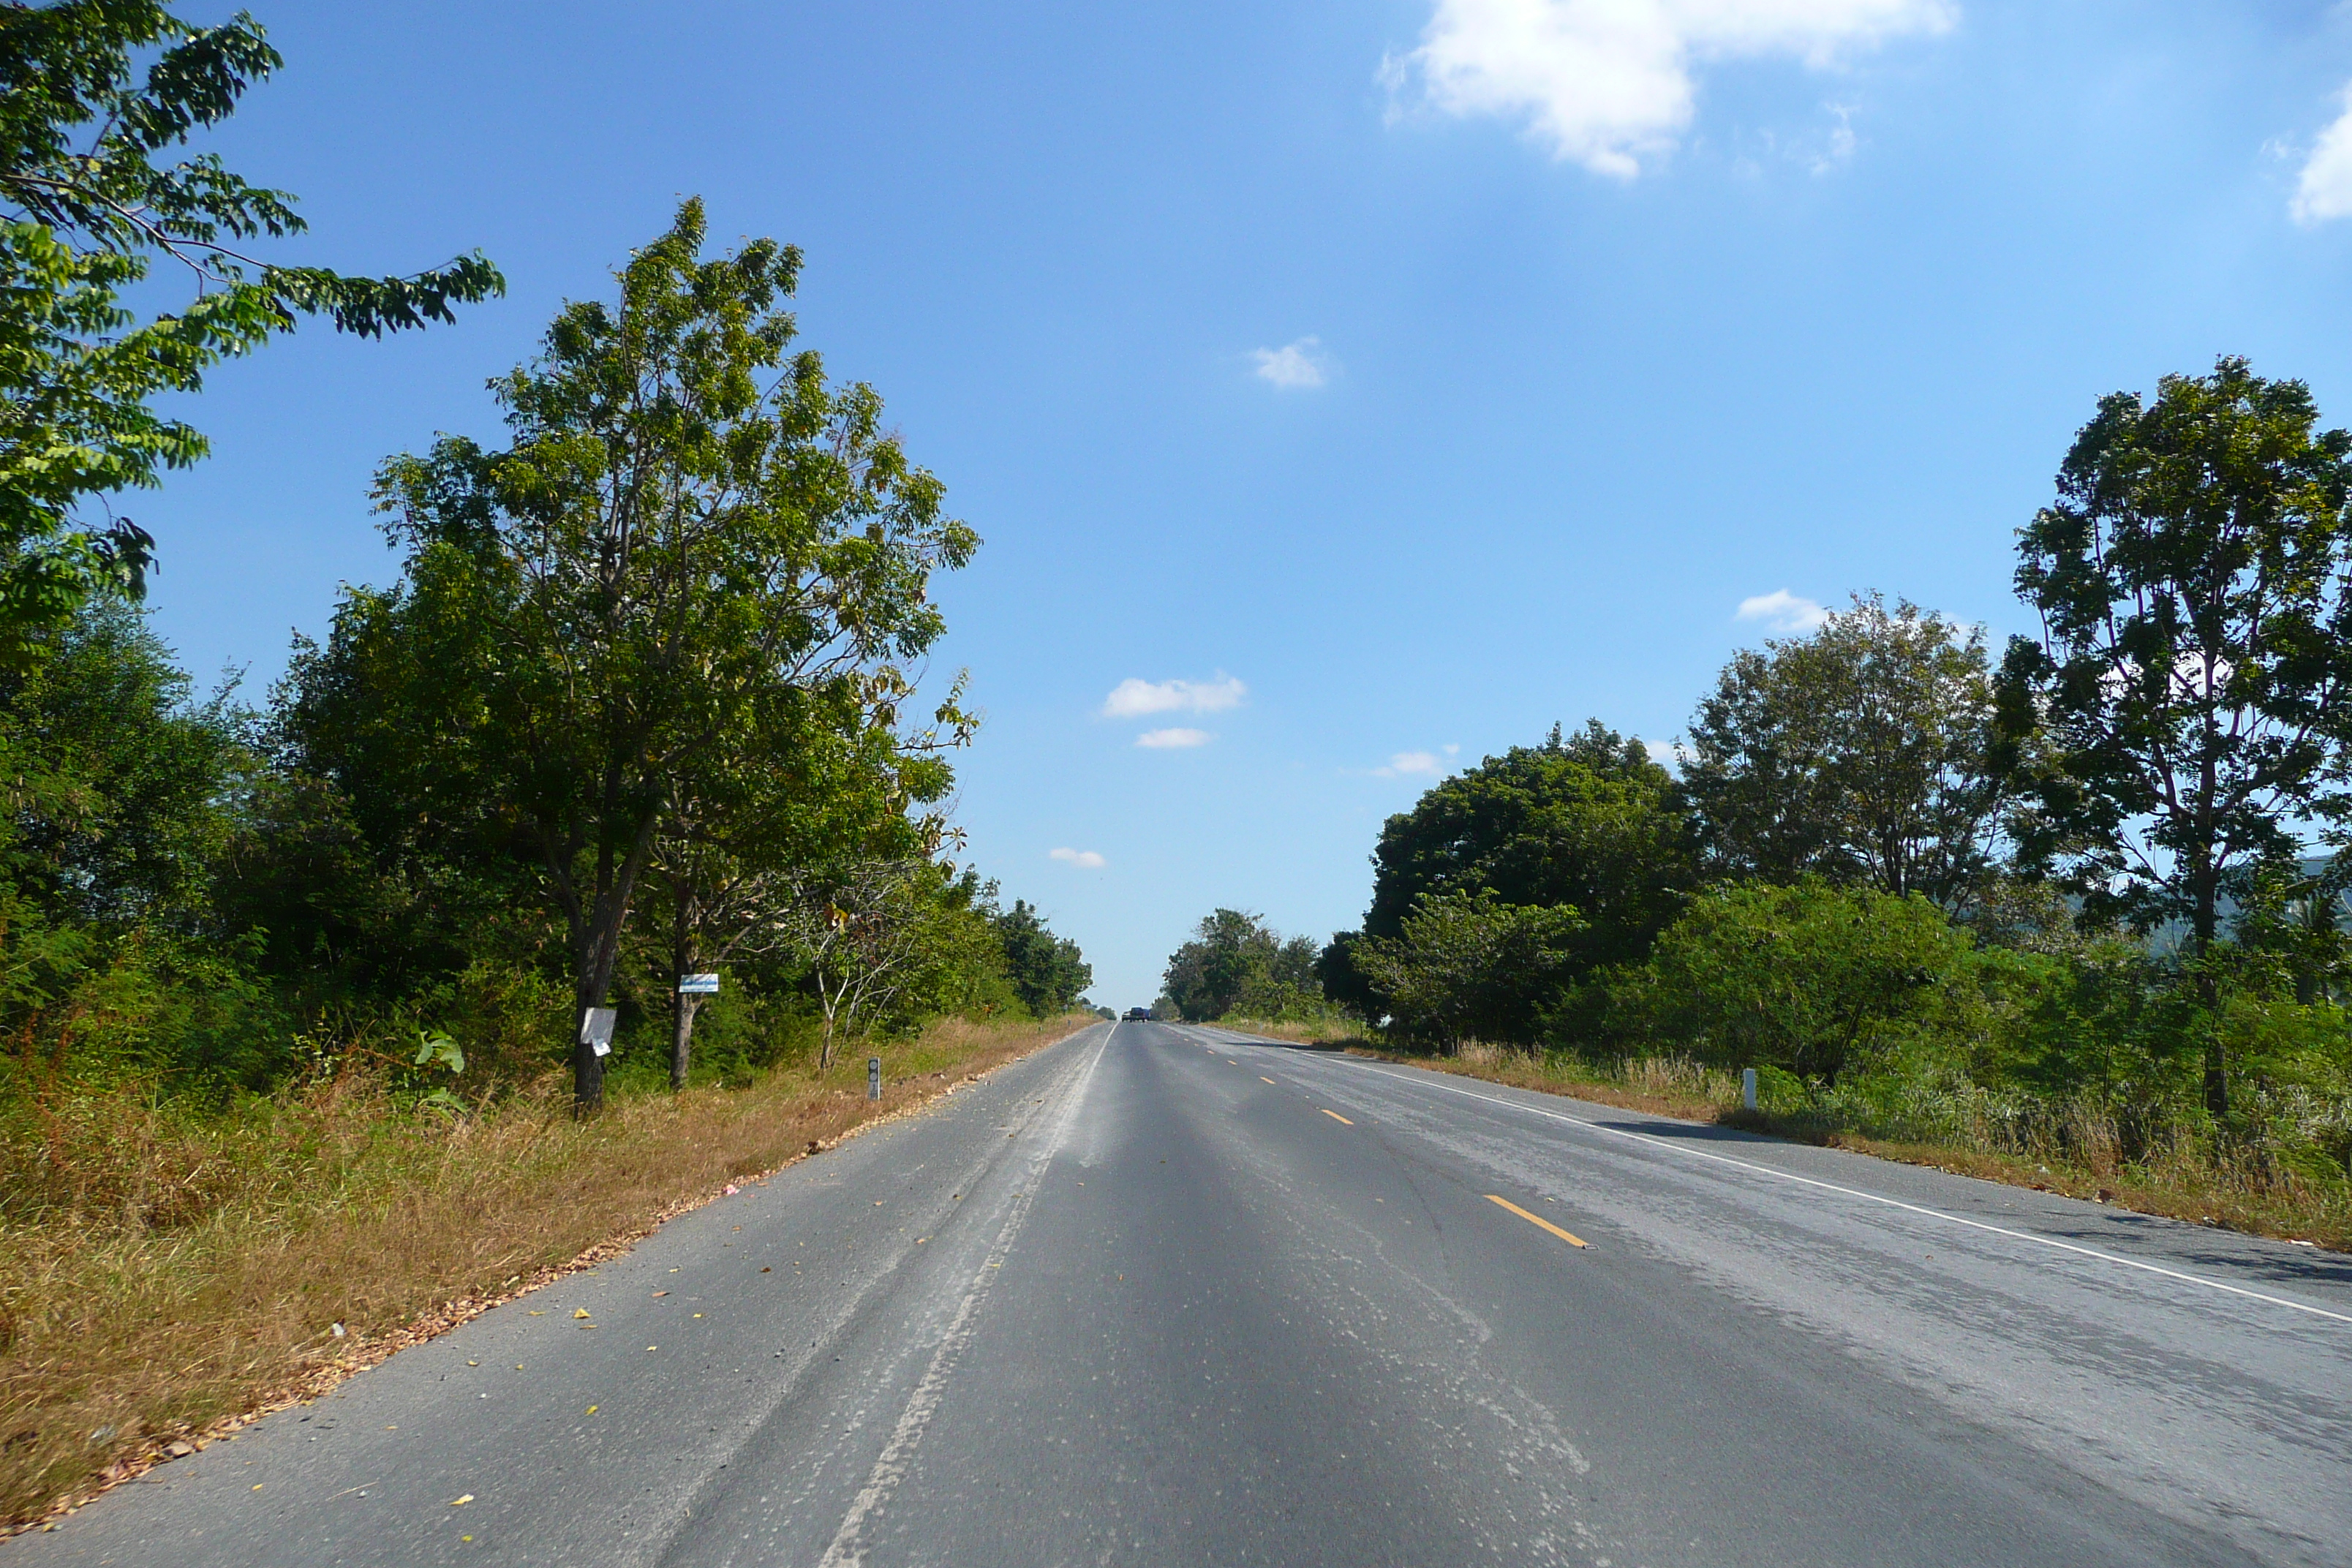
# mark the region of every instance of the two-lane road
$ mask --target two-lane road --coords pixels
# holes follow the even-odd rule
[[[54,1563],[1207,1564],[1937,1564],[2352,1563],[2352,1268],[2341,1258],[1849,1156],[1197,1028],[1097,1027],[760,1186],[676,1221],[626,1258],[531,1296],[99,1501],[55,1531],[0,1543],[0,1568]]]

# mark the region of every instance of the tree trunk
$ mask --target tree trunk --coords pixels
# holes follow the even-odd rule
[[[674,995],[673,1033],[670,1065],[670,1086],[675,1093],[686,1088],[690,1064],[690,1036],[700,996],[681,990],[686,973],[697,972],[698,956],[691,909],[693,896],[686,879],[678,876],[674,882],[672,960]]]
[[[689,1064],[689,1040],[695,1015],[700,1000],[698,995],[679,991],[675,994],[672,1046],[670,1068],[670,1080],[673,1090],[682,1090],[687,1082]]]
[[[649,813],[640,825],[633,846],[601,889],[578,936],[576,994],[578,1018],[583,1028],[589,1008],[605,1005],[635,884],[651,852],[657,819]],[[574,1115],[583,1117],[602,1108],[604,1062],[586,1043],[575,1041],[573,1058],[575,1079]]]
[[[2230,1109],[2226,1058],[2221,1026],[2219,984],[2208,963],[2218,929],[2218,878],[2208,872],[2200,872],[2193,882],[2196,902],[2193,917],[2195,982],[2205,1034],[2204,1058],[2204,1095],[2207,1110],[2219,1122],[2227,1120]]]
[[[578,991],[580,1001],[575,1009],[575,1035],[572,1057],[575,1082],[573,1114],[576,1119],[593,1114],[603,1107],[604,1060],[584,1037],[590,1009],[602,1005],[601,999],[590,1000],[591,992],[583,980]]]

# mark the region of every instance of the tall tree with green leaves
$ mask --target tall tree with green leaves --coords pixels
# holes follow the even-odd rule
[[[2231,880],[2260,864],[2294,858],[2300,833],[2342,810],[2330,784],[2330,756],[2344,730],[2352,662],[2352,574],[2347,574],[2347,501],[2352,501],[2352,433],[2325,429],[2305,384],[2255,376],[2243,358],[2222,357],[2210,375],[2164,377],[2152,402],[2133,392],[2109,395],[2077,437],[2057,477],[2058,498],[2021,531],[2017,590],[2042,620],[2040,637],[2013,638],[2003,668],[2002,723],[2010,747],[2040,736],[2047,764],[2031,771],[2035,806],[2021,825],[2021,846],[2029,863],[2059,869],[2095,918],[2122,918],[2144,931],[2174,920],[2186,924],[2190,973],[2209,1013],[2218,1001],[2210,955]],[[2220,1031],[2206,1032],[2205,1104],[2217,1118],[2230,1111],[2228,1068]]]
[[[325,314],[339,330],[366,336],[454,320],[452,307],[504,291],[499,272],[478,253],[409,277],[366,278],[268,262],[237,248],[251,240],[299,235],[305,228],[288,193],[249,185],[210,153],[159,163],[195,134],[230,116],[246,89],[283,63],[247,14],[210,28],[188,25],[149,0],[60,0],[49,5],[0,4],[0,660],[20,663],[39,652],[39,637],[99,592],[140,592],[154,544],[147,531],[105,505],[111,492],[157,485],[163,470],[189,466],[207,452],[202,434],[152,406],[161,395],[198,391],[208,367],[254,349],[305,314]],[[186,306],[143,321],[121,300],[163,260],[194,290]]]
[[[1837,883],[1871,885],[1897,897],[1921,892],[1949,910],[1966,910],[1995,871],[2004,796],[1989,763],[1993,700],[1991,671],[1981,631],[1961,629],[1932,610],[1862,595],[1810,635],[1773,641],[1736,656],[1695,714],[1682,771],[1684,788],[1717,874],[1786,882],[1814,874]]]
[[[1550,935],[1573,943],[1568,960],[1546,971],[1556,978],[1640,960],[1699,879],[1695,840],[1674,780],[1637,739],[1621,735],[1594,720],[1571,735],[1556,725],[1543,745],[1515,748],[1430,788],[1412,809],[1387,819],[1373,857],[1376,881],[1360,937],[1393,942],[1425,900],[1490,893],[1502,907],[1575,910],[1572,939],[1560,931]],[[1318,965],[1327,997],[1372,1020],[1391,1011],[1388,999],[1357,960],[1354,933],[1339,933]]]
[[[492,384],[514,439],[497,452],[458,437],[385,464],[376,491],[392,535],[410,550],[404,582],[389,592],[352,591],[338,617],[331,647],[304,672],[315,710],[300,716],[347,793],[387,790],[467,821],[468,833],[527,854],[567,932],[580,1014],[606,1003],[632,904],[674,818],[677,784],[761,731],[760,710],[796,693],[824,705],[852,731],[895,729],[915,686],[911,668],[945,630],[928,587],[932,572],[962,566],[979,542],[968,526],[945,515],[939,480],[909,462],[870,386],[829,384],[814,352],[792,350],[798,250],[762,239],[706,262],[704,209],[689,199],[670,228],[619,270],[620,300],[568,305],[546,333],[541,359]],[[602,1062],[584,1044],[574,1050],[576,1100],[585,1110],[601,1100]],[[969,725],[950,695],[932,723],[960,737]],[[429,763],[404,757],[422,735],[435,742]]]
[[[1003,948],[1006,975],[1015,994],[1035,1017],[1047,1018],[1071,1009],[1092,982],[1093,973],[1077,942],[1054,934],[1036,910],[1018,900],[1012,909],[996,911],[991,919]]]
[[[905,735],[864,701],[854,684],[809,690],[787,687],[766,692],[740,717],[738,731],[690,756],[667,784],[667,816],[648,870],[663,889],[670,916],[663,960],[672,985],[671,1083],[675,1089],[686,1087],[698,994],[685,990],[677,977],[790,948],[806,868],[849,859],[892,860],[936,853],[948,833],[937,811],[915,812],[944,795],[951,776],[929,737]]]
[[[1271,1019],[1322,1011],[1315,942],[1306,936],[1285,937],[1256,914],[1221,907],[1200,922],[1190,939],[1171,956],[1163,975],[1163,992],[1186,1021],[1211,1021],[1234,1013]]]

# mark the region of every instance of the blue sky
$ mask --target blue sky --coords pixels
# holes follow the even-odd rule
[[[162,541],[157,625],[200,677],[238,664],[255,694],[281,669],[290,631],[322,629],[340,584],[394,574],[363,499],[375,463],[446,430],[497,434],[483,381],[524,358],[559,301],[604,291],[607,269],[699,193],[717,237],[772,234],[806,248],[800,320],[836,376],[867,380],[987,547],[941,594],[952,626],[937,673],[966,666],[988,724],[960,768],[971,855],[1087,950],[1103,1002],[1144,1002],[1189,924],[1222,903],[1321,936],[1360,917],[1377,828],[1443,772],[1590,716],[1664,742],[1729,653],[1854,590],[1878,588],[2008,632],[2012,542],[2097,396],[2235,353],[2311,384],[2331,423],[2352,423],[2352,11],[2320,4],[2060,0],[1189,0],[1183,5],[468,5],[252,3],[289,62],[217,140],[234,167],[303,196],[309,256],[352,269],[409,270],[479,245],[506,270],[509,297],[434,332],[373,345],[311,330],[218,374],[192,411],[216,456],[126,509]]]

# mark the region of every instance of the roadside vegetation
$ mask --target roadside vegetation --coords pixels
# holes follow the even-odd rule
[[[1597,721],[1486,761],[1434,786],[1381,833],[1370,910],[1313,960],[1324,1006],[1346,1015],[1370,1049],[1417,1054],[1454,1069],[1751,1125],[2335,1247],[2352,1247],[2352,956],[2346,934],[2352,732],[2352,436],[2323,426],[2306,388],[2224,358],[2208,374],[2104,399],[2064,458],[2053,500],[2020,530],[2016,587],[2038,632],[1995,654],[1982,633],[1909,603],[1861,595],[1811,630],[1737,656],[1665,756]],[[1297,993],[1194,978],[1267,973],[1299,947],[1220,910],[1169,965],[1170,999],[1190,1019],[1258,1017],[1289,1038],[1345,1034]],[[1739,1072],[1759,1074],[1759,1109],[1739,1109]]]
[[[316,1392],[354,1369],[640,1236],[661,1219],[1095,1020],[1085,1014],[1039,1022],[973,1024],[954,1018],[871,1047],[885,1066],[883,1100],[830,1079],[806,1050],[737,1089],[713,1083],[681,1093],[618,1096],[600,1117],[572,1118],[562,1081],[545,1078],[461,1119],[417,1114],[375,1069],[348,1064],[332,1079],[217,1110],[139,1093],[81,1091],[37,1104],[0,1146],[10,1207],[0,1226],[0,1522],[29,1520],[58,1500],[131,1473],[175,1443],[194,1443],[258,1409]]]
[[[297,640],[285,678],[265,693],[199,689],[147,626],[140,597],[161,543],[118,510],[121,496],[204,456],[202,435],[152,406],[310,315],[363,338],[443,321],[505,284],[478,255],[404,278],[364,279],[241,254],[300,230],[290,195],[252,187],[186,143],[279,62],[250,18],[194,27],[137,0],[0,7],[0,1521],[20,1519],[464,1302],[514,1287],[745,1173],[768,1169],[866,1117],[864,1057],[883,1057],[891,1106],[1087,1022],[1084,954],[961,858],[950,758],[973,732],[958,679],[926,679],[945,628],[934,588],[980,545],[890,428],[874,388],[837,378],[796,336],[797,248],[762,238],[713,256],[698,200],[619,265],[607,295],[561,308],[531,360],[490,384],[506,436],[387,457],[366,492],[402,559],[390,584],[345,586],[324,637]],[[193,278],[194,299],[145,319],[123,303]]]

